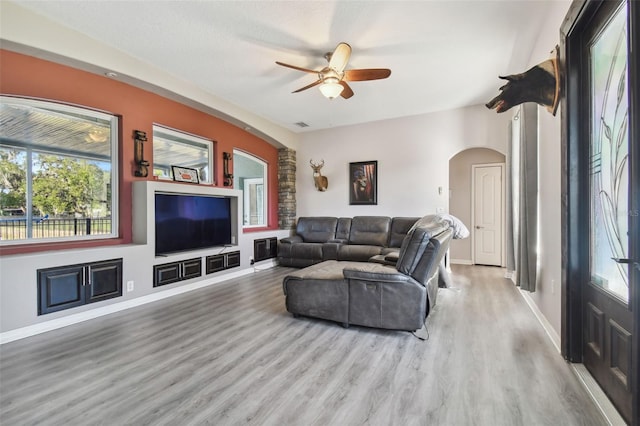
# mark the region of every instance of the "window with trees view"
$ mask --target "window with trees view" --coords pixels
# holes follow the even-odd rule
[[[117,164],[116,159],[118,121],[115,116],[93,110],[37,100],[2,96],[0,100],[0,239],[2,244],[97,238],[108,238],[117,236]]]

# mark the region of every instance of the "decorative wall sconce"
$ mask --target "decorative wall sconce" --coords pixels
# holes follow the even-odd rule
[[[136,177],[148,177],[148,170],[149,162],[143,159],[143,143],[147,141],[146,132],[134,130],[134,160],[136,165],[134,173]]]
[[[229,173],[229,163],[233,158],[233,157],[232,153],[224,152],[223,153],[223,175],[224,179],[223,182],[224,186],[232,186],[233,184],[233,174]]]

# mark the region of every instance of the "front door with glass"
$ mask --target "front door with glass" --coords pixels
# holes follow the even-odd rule
[[[635,217],[631,213],[629,196],[631,191],[638,191],[638,184],[630,179],[631,166],[629,124],[635,118],[630,115],[629,100],[628,2],[605,2],[594,15],[584,32],[582,40],[583,76],[582,86],[589,108],[589,120],[582,121],[584,141],[589,147],[589,166],[584,168],[588,175],[589,196],[588,223],[589,242],[588,273],[584,275],[582,308],[583,316],[583,362],[625,419],[630,422],[632,415],[631,381],[633,372],[632,354],[633,320],[630,293],[633,263],[631,262],[630,243]]]

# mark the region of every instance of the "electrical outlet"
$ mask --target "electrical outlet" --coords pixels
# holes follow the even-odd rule
[[[134,281],[127,281],[127,292],[130,292],[134,290]]]
[[[555,280],[552,279],[551,282],[551,290],[552,294],[555,294]]]
[[[255,261],[253,257],[254,256],[250,256],[249,261],[250,259],[250,265],[254,265]]]

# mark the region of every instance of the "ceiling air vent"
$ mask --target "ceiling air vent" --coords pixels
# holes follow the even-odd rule
[[[309,127],[309,124],[308,124],[304,122],[300,121],[300,122],[293,123],[296,125],[300,127],[300,128],[304,128]]]

